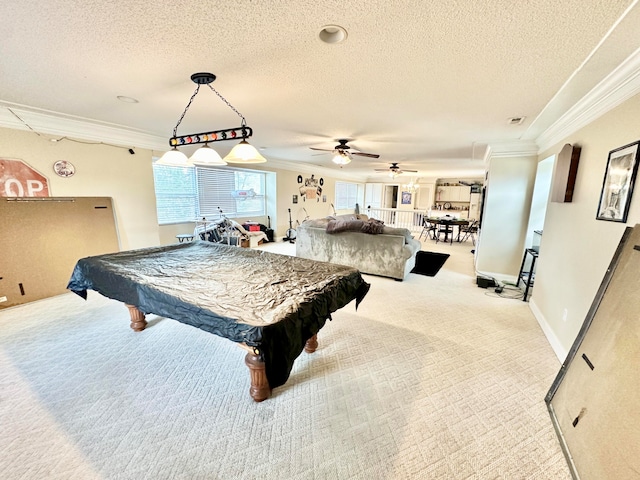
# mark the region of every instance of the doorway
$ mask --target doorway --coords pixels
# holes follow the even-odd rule
[[[385,185],[384,208],[397,208],[398,185]]]

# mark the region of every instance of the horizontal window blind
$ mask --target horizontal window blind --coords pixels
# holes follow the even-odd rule
[[[189,168],[154,164],[153,168],[157,210],[159,224],[180,223],[193,222],[196,218],[207,217],[216,218],[221,214],[230,217],[257,217],[266,215],[266,204],[265,191],[266,173],[258,171],[227,169],[203,167]]]
[[[235,172],[230,170],[223,170],[204,168],[196,168],[199,205],[199,217],[213,217],[219,215],[220,210],[226,215],[232,217],[236,216],[236,203],[231,193],[235,188]]]
[[[204,217],[220,215],[220,209],[224,215],[230,217],[249,217],[266,215],[265,206],[265,174],[261,172],[212,168],[206,168],[196,167],[196,171],[199,205],[199,216]]]
[[[159,224],[164,224],[190,222],[196,218],[197,210],[197,204],[195,174],[192,168],[186,168],[154,164],[153,169],[156,198],[156,205],[158,220]]]

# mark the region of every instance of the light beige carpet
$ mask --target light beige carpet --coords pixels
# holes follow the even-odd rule
[[[226,340],[171,320],[150,316],[149,328],[137,334],[129,329],[128,312],[123,305],[91,292],[87,302],[72,293],[0,312],[0,479],[171,479],[566,479],[571,478],[543,400],[560,366],[525,302],[500,298],[476,287],[469,244],[446,245],[427,241],[423,249],[452,254],[435,278],[412,274],[403,282],[366,275],[373,288],[356,313],[353,303],[336,313],[320,333],[317,353],[300,355],[288,384],[275,390],[272,398],[258,405],[248,397],[249,375],[243,360],[245,352]],[[291,253],[295,245],[279,243],[263,247]]]

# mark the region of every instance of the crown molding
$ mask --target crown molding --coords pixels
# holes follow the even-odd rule
[[[640,48],[632,54],[571,108],[539,136],[536,140],[541,152],[546,150],[561,142],[574,133],[640,92]]]
[[[105,122],[101,122],[81,117],[73,116],[4,101],[0,101],[0,127],[31,131],[56,137],[71,137],[76,139],[117,145],[130,148],[134,147],[165,151],[169,149],[168,138],[158,136],[148,132]]]
[[[534,141],[528,141],[514,140],[516,141],[498,142],[491,143],[490,147],[487,151],[486,156],[484,160],[485,164],[488,164],[488,158],[495,158],[518,157],[524,157],[537,156],[539,151],[538,146]]]
[[[482,162],[485,167],[488,167],[489,163],[492,153],[492,149],[491,145],[487,145],[482,157]]]

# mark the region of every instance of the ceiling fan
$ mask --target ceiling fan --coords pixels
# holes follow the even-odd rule
[[[379,154],[367,153],[355,150],[346,144],[350,141],[347,139],[338,139],[339,144],[332,149],[326,149],[314,147],[310,147],[311,150],[333,152],[334,154],[333,162],[339,165],[344,165],[350,163],[352,155],[356,155],[371,158],[380,158]]]
[[[384,169],[375,169],[375,171],[382,172],[387,172],[392,178],[403,173],[417,173],[417,171],[415,170],[406,170],[408,169],[401,170],[397,162],[393,162],[395,163],[391,163],[389,167]]]

